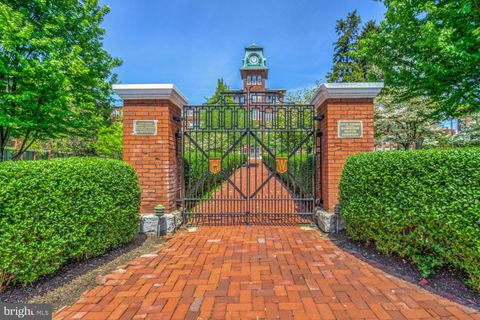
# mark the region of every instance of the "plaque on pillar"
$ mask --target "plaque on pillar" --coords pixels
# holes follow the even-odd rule
[[[156,136],[157,134],[157,120],[134,120],[134,135],[139,136]]]
[[[362,138],[363,136],[363,125],[362,121],[358,120],[342,120],[338,121],[338,138],[348,139],[349,138]]]

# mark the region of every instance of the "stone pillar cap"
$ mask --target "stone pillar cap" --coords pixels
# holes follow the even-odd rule
[[[323,83],[316,92],[311,102],[314,106],[319,106],[328,99],[345,99],[374,98],[380,93],[384,86],[384,83]]]
[[[188,101],[182,93],[172,84],[115,84],[112,88],[115,93],[123,100],[168,100],[180,108],[188,104]]]

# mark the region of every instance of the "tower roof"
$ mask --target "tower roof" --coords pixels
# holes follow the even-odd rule
[[[254,43],[249,46],[244,49],[250,50],[249,49],[251,50],[252,49],[263,49],[263,47],[258,45]]]
[[[266,66],[266,59],[263,52],[263,47],[256,44],[249,45],[245,49],[245,53],[243,61],[243,66],[240,68],[241,72],[248,70],[264,70],[268,73],[268,69]]]

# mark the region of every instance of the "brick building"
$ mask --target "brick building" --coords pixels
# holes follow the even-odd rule
[[[202,192],[198,198],[195,192],[185,197],[182,150],[186,147],[181,142],[190,139],[201,159],[218,162],[218,157],[213,157],[206,153],[217,148],[215,136],[208,136],[209,130],[200,127],[201,110],[220,112],[222,105],[239,114],[246,114],[250,117],[248,125],[221,129],[222,134],[234,136],[237,149],[223,150],[223,154],[234,152],[244,152],[256,158],[265,157],[260,148],[272,151],[269,155],[277,160],[295,161],[292,155],[315,151],[315,169],[311,176],[314,194],[303,192],[295,201],[309,201],[310,207],[300,208],[301,212],[289,212],[300,216],[307,215],[326,231],[331,230],[336,220],[336,209],[339,202],[339,190],[338,185],[343,165],[347,157],[355,153],[374,151],[373,100],[383,88],[383,83],[359,83],[323,84],[316,92],[310,105],[282,104],[286,90],[267,88],[266,84],[269,74],[262,48],[254,44],[245,49],[245,54],[240,72],[244,88],[227,91],[235,102],[234,106],[219,101],[218,105],[189,105],[187,100],[173,84],[129,84],[115,85],[113,89],[124,102],[123,129],[123,159],[135,168],[142,190],[142,231],[161,229],[165,221],[181,221],[199,213],[182,205],[188,201],[204,201]],[[241,208],[248,206],[254,210],[260,210],[256,213],[246,209],[239,212],[227,208],[222,214],[230,218],[243,218],[263,214],[260,206],[252,207],[253,201],[261,200],[259,193],[275,175],[271,175],[262,181],[255,180],[254,189],[244,192],[237,185],[250,187],[260,166],[242,167],[248,169],[243,176],[248,183],[230,180],[224,171],[221,177],[208,166],[200,175],[201,180],[193,186],[202,188],[205,179],[213,176],[227,180],[232,187],[229,192],[224,192],[225,198],[214,198],[222,204],[239,203]],[[268,116],[273,112],[286,111],[288,115],[300,108],[307,111],[306,116],[316,121],[312,131],[308,131],[304,120],[289,121],[268,127]],[[287,157],[275,148],[287,138],[295,135],[302,139],[293,141]],[[275,219],[283,219],[282,210],[273,210],[260,217],[266,219],[271,216]],[[160,219],[153,214],[158,203],[164,205],[166,214]],[[285,199],[275,193],[273,199],[270,194],[262,200],[282,203]],[[228,197],[231,191],[243,194],[242,198]],[[265,137],[280,137],[273,140],[273,148],[267,143]],[[198,117],[190,128],[188,118]],[[312,148],[303,150],[303,146],[311,141]],[[249,108],[250,112],[243,113],[242,106]],[[255,110],[261,111],[255,120]],[[189,129],[190,135],[185,134],[184,129]],[[185,118],[182,124],[182,113]]]
[[[250,104],[273,104],[283,102],[286,90],[282,89],[270,89],[265,86],[269,75],[269,70],[266,65],[266,60],[262,47],[255,44],[253,44],[245,48],[245,52],[243,60],[243,64],[240,70],[241,77],[243,85],[243,89],[232,89],[229,93],[237,104],[245,105],[248,93],[250,93]]]

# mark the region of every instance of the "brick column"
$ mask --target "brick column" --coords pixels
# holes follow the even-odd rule
[[[317,113],[322,119],[319,123],[321,150],[319,162],[319,194],[322,200],[321,206],[327,213],[334,213],[336,206],[339,202],[339,183],[343,166],[347,157],[356,153],[374,151],[374,109],[373,100],[379,93],[384,85],[380,83],[343,83],[339,84],[323,84],[317,92],[313,100]]]
[[[167,213],[175,211],[177,196],[181,187],[180,174],[179,170],[177,134],[180,129],[181,108],[188,103],[180,92],[171,84],[160,84],[156,85],[114,85],[114,91],[124,100],[123,121],[123,160],[134,166],[138,176],[142,191],[141,215],[154,214],[154,207],[159,204],[164,204]]]

